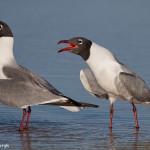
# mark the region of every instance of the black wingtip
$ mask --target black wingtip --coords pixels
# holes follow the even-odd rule
[[[89,107],[90,108],[97,108],[100,106],[93,104],[82,102],[78,102],[68,97],[65,96],[63,96],[69,100],[64,102],[65,101],[60,102],[62,101],[51,103],[41,104],[44,105],[51,105],[64,106],[75,106],[83,108]]]
[[[100,106],[93,104],[86,103],[80,102],[79,102],[81,105],[81,107],[87,107],[98,108]]]
[[[76,106],[85,108],[86,107],[98,108],[100,106],[93,104],[82,102],[78,102],[72,99],[67,97],[70,101],[72,103]]]

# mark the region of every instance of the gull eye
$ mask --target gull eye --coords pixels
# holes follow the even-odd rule
[[[83,40],[82,39],[78,39],[78,43],[81,44],[83,43]]]
[[[3,25],[0,24],[0,30],[2,30],[3,26]]]

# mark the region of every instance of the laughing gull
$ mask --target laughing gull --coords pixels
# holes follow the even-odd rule
[[[89,68],[81,70],[80,74],[80,78],[83,85],[87,91],[96,96],[102,98],[109,99],[110,103],[110,128],[112,128],[112,120],[114,111],[113,104],[114,103],[116,99],[122,99],[126,100],[132,104],[134,115],[136,126],[136,128],[139,128],[138,121],[137,112],[134,103],[149,104],[150,104],[150,91],[144,80],[143,80],[137,75],[129,69],[123,64],[117,60],[115,56],[107,49],[85,38],[81,37],[76,37],[69,40],[62,40],[57,43],[67,43],[71,46],[69,46],[60,50],[59,51],[59,52],[68,51],[81,56],[86,62],[88,64]]]
[[[7,24],[1,21],[0,22],[0,102],[8,106],[14,107],[23,108],[23,115],[19,130],[23,130],[23,124],[27,114],[27,119],[25,129],[26,127],[27,130],[31,112],[31,106],[36,105],[57,105],[66,109],[70,111],[75,112],[80,110],[80,108],[89,107],[99,107],[96,105],[86,103],[78,102],[77,102],[68,97],[64,95],[56,89],[48,82],[44,79],[38,75],[34,73],[20,65],[18,65],[14,57],[13,52],[13,46],[14,40],[13,35],[11,30]],[[28,111],[26,111],[27,106],[28,107]]]

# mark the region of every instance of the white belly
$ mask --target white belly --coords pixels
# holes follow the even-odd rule
[[[96,66],[90,65],[89,66],[93,73],[99,85],[106,91],[110,94],[116,95],[120,95],[119,94],[116,88],[115,81],[116,76],[119,75],[119,74],[122,70],[120,66],[120,64],[119,66],[116,62],[110,61],[109,62],[97,63],[97,65]]]
[[[109,93],[116,94],[117,94],[117,92],[116,88],[114,84],[114,79],[115,79],[113,75],[111,74],[112,75],[101,72],[97,72],[94,74],[96,79],[98,83],[103,89]]]
[[[95,71],[94,71],[95,73],[94,74],[96,78],[98,83],[109,93],[111,93],[117,95],[118,95],[118,93],[114,82],[117,75],[119,74],[120,70],[121,69],[117,70],[119,69],[115,70],[117,69],[111,69],[115,66],[112,66],[112,68],[107,68],[105,67],[99,68]]]
[[[115,95],[117,96],[118,94],[118,92],[115,85],[115,79],[119,74],[122,70],[120,64],[119,65],[112,53],[108,50],[101,46],[94,43],[93,42],[90,50],[90,54],[89,58],[86,61],[95,77],[98,83],[104,90],[108,92],[108,94]]]

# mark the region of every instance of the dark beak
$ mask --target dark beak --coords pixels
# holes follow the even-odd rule
[[[57,44],[64,43],[69,43],[68,40],[62,40],[57,43]]]
[[[69,44],[71,45],[67,47],[59,50],[58,53],[65,51],[71,51],[73,49],[79,47],[75,44],[69,43],[69,41],[67,40],[62,40],[60,41],[56,44],[64,43]]]

